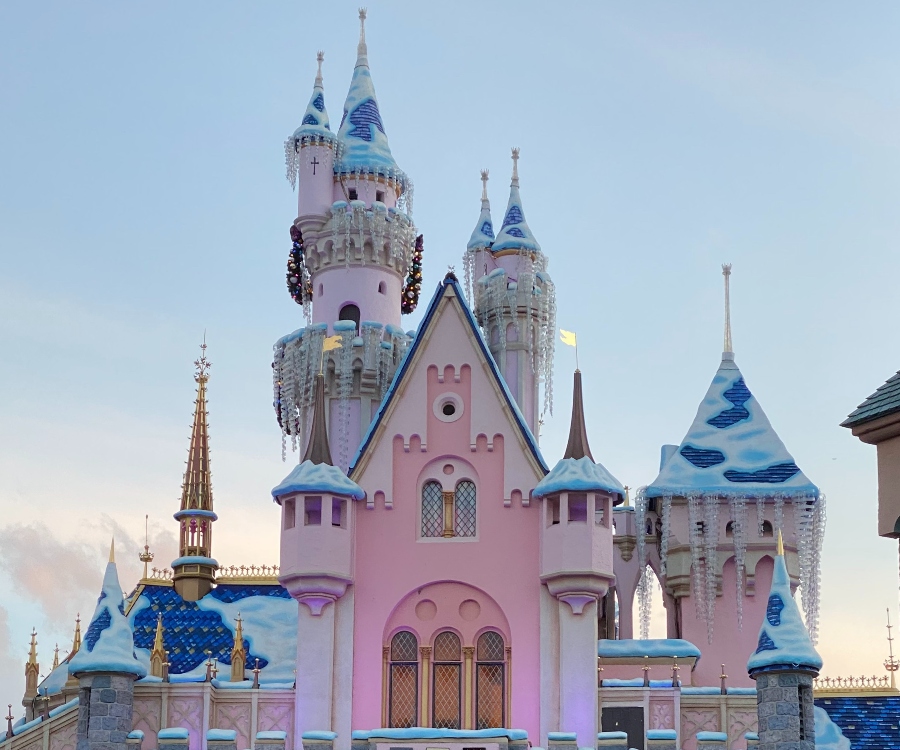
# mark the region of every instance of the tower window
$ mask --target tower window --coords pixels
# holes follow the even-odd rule
[[[442,407],[441,412],[446,416],[452,416],[455,414],[456,410],[455,404],[452,402],[446,402]]]
[[[383,190],[377,190],[376,193],[376,200],[380,202],[384,202],[385,194]]]
[[[378,285],[378,292],[381,294],[386,294],[386,285],[384,281],[380,281]]]
[[[324,291],[324,287],[322,283],[321,282],[318,286],[318,295],[319,297],[323,296]]]
[[[304,514],[304,524],[308,526],[311,525],[321,525],[322,517],[322,497],[305,497]]]
[[[342,307],[339,313],[339,320],[349,320],[354,322],[358,333],[359,330],[360,318],[360,310],[358,306],[354,304],[347,304]]]
[[[353,188],[349,188],[348,191],[349,200],[353,201],[358,199],[358,193],[357,189]]]
[[[560,504],[559,497],[548,497],[545,502],[547,515],[546,524],[548,526],[556,525],[560,523]]]
[[[294,528],[295,524],[295,504],[294,500],[286,500],[284,506],[284,529],[286,530]]]
[[[568,494],[568,523],[587,523],[587,497],[585,493]]]
[[[332,498],[332,516],[331,525],[335,527],[345,527],[346,521],[346,502],[338,498]]]
[[[421,537],[474,537],[476,533],[477,509],[477,496],[475,483],[470,480],[461,480],[453,491],[444,492],[440,483],[433,480],[425,483],[422,489],[421,520]]]

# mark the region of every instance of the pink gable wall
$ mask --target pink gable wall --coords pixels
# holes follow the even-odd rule
[[[374,445],[353,477],[367,493],[367,502],[356,503],[353,728],[362,729],[381,726],[382,649],[396,630],[405,626],[419,635],[421,645],[428,645],[442,628],[456,631],[466,646],[473,646],[478,635],[488,628],[501,632],[512,651],[512,708],[506,724],[527,729],[531,737],[539,737],[539,534],[540,506],[527,500],[540,476],[499,396],[455,299],[445,296],[407,373]],[[420,492],[427,480],[438,480],[445,490],[452,490],[460,479],[474,480],[477,490],[477,528],[475,538],[420,538]],[[450,393],[462,402],[462,415],[453,422],[441,421],[439,407]],[[478,614],[472,618],[473,605],[459,606],[467,600],[479,601]],[[426,599],[436,605],[417,605]]]

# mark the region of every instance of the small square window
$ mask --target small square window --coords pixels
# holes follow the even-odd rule
[[[587,523],[587,496],[583,493],[573,493],[568,495],[568,523]]]
[[[551,497],[546,500],[547,526],[556,525],[560,523],[560,505],[558,497]]]
[[[308,526],[313,525],[321,525],[322,519],[322,497],[307,497],[305,500],[305,505],[304,524]]]
[[[334,527],[345,527],[346,502],[338,498],[332,498],[332,514],[331,525]]]
[[[294,528],[295,524],[295,500],[287,500],[284,504],[283,515],[284,513],[284,529],[286,530]]]
[[[376,193],[376,200],[380,202],[384,202],[384,200],[385,194],[383,190],[377,190]]]
[[[358,199],[358,193],[357,189],[353,188],[349,188],[348,191],[349,200],[353,201]]]

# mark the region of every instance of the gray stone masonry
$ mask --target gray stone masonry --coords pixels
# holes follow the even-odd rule
[[[698,741],[697,750],[723,750],[727,747],[727,743],[724,741],[704,741],[699,743]]]
[[[319,740],[303,739],[302,742],[303,750],[333,750],[333,741],[329,740]]]
[[[759,729],[759,741],[756,750],[815,750],[815,736],[812,692],[812,675],[805,672],[765,672],[756,674],[757,702]]]
[[[189,739],[185,738],[158,738],[158,746],[159,750],[189,750]]]
[[[597,746],[597,750],[629,750],[627,738],[606,738],[598,737]]]
[[[648,750],[677,750],[676,740],[672,739],[648,739],[646,746]]]
[[[528,750],[530,746],[528,740],[517,740],[509,741],[507,746],[508,750]],[[502,743],[501,746],[502,749]]]
[[[286,739],[282,738],[281,739],[261,738],[258,733],[254,743],[255,750],[285,750],[286,744]],[[358,740],[354,740],[353,743],[352,750],[360,750],[357,745]],[[368,750],[368,741],[363,741],[364,745],[364,750]]]
[[[79,680],[79,706],[77,736],[77,750],[124,750],[133,746],[128,746],[127,737],[132,730],[132,721],[134,677],[128,674],[100,674],[82,675]]]
[[[547,750],[577,750],[577,742],[574,740],[570,741],[566,740],[548,740],[548,746]]]
[[[211,740],[207,738],[207,744],[208,750],[237,750],[237,745],[236,740]]]

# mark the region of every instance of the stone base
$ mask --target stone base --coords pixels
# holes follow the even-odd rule
[[[287,733],[283,731],[263,731],[257,733],[254,744],[255,750],[285,750],[286,746],[286,739]]]
[[[302,744],[303,750],[333,750],[334,741],[337,735],[333,732],[325,731],[311,731],[303,733],[302,738]]]
[[[186,728],[180,727],[169,727],[158,731],[158,750],[189,750],[189,732]]]
[[[77,750],[126,750],[128,736],[132,729],[132,723],[134,676],[114,673],[82,675],[79,679],[79,706],[77,736]]]
[[[758,724],[758,750],[777,750],[782,747],[789,747],[793,750],[815,750],[815,733],[813,705],[812,673],[798,671],[784,672],[757,672],[756,675]]]
[[[550,732],[548,735],[548,745],[547,750],[577,750],[577,741],[575,733],[565,732]]]
[[[614,732],[602,732],[598,734],[597,741],[597,750],[629,750],[627,735],[625,732],[612,731]]]

